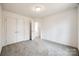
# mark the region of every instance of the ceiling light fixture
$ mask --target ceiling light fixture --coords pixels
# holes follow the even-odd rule
[[[39,12],[41,9],[40,7],[35,7],[35,11]]]
[[[33,11],[37,12],[41,12],[45,10],[45,7],[41,5],[34,5],[32,8]]]

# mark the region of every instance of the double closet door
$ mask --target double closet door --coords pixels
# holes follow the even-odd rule
[[[10,17],[6,17],[6,23],[7,21],[6,26],[6,44],[10,44],[16,42],[16,18]]]
[[[29,40],[29,20],[27,18],[19,17],[21,18],[17,17],[6,17],[6,43],[9,44],[15,43],[20,41]]]

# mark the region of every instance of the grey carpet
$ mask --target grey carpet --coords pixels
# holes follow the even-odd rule
[[[16,43],[14,44],[8,45],[2,48],[1,56],[77,56],[78,54],[78,52],[76,48],[71,47],[59,44],[48,41],[44,40],[36,39],[32,41],[30,40],[25,41]]]

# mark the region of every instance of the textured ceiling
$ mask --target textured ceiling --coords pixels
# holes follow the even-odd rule
[[[3,5],[2,3],[3,9],[13,12],[23,15],[31,17],[44,17],[50,15],[52,15],[54,13],[58,13],[56,12],[62,11],[66,9],[71,8],[77,6],[77,4],[73,3],[4,3]],[[41,7],[41,11],[39,12],[37,12],[33,11],[33,7],[35,7],[36,6],[40,6]]]

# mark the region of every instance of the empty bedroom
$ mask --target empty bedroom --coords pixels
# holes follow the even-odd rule
[[[79,34],[78,36],[79,32],[79,4],[77,3],[0,3],[0,56],[78,56],[79,54],[79,38],[78,40]]]

